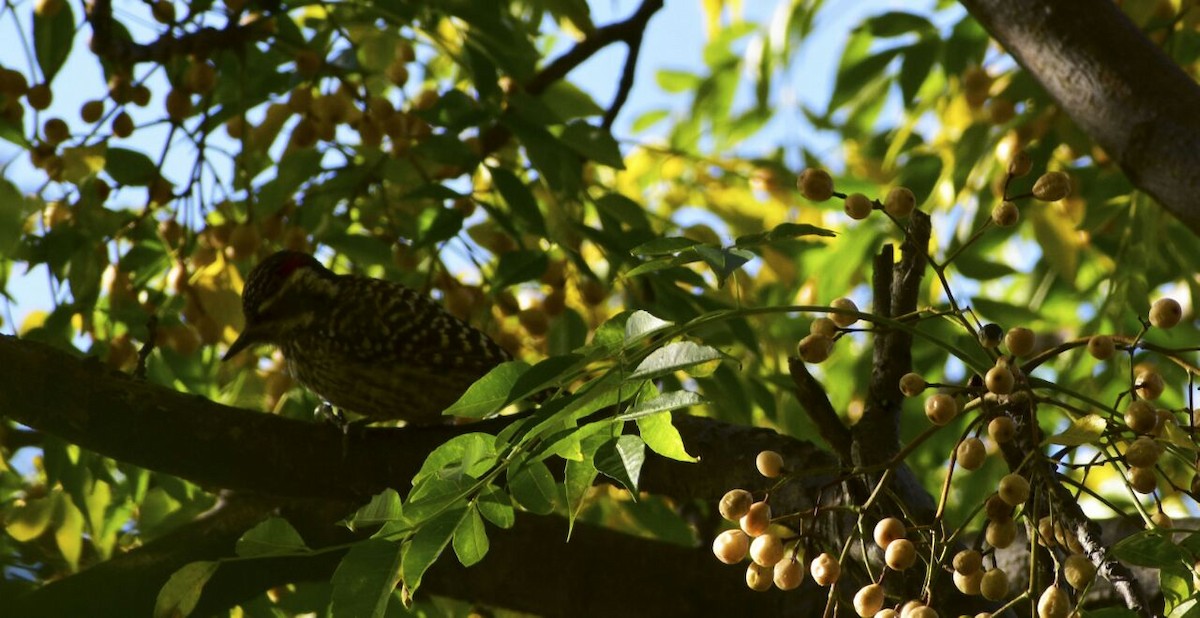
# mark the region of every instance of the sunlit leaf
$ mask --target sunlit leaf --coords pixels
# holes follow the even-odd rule
[[[1072,420],[1070,427],[1058,434],[1047,438],[1047,443],[1068,446],[1078,446],[1088,444],[1097,444],[1106,427],[1106,422],[1103,417],[1096,414],[1090,414]]]
[[[194,609],[206,583],[218,569],[220,563],[213,561],[198,561],[187,564],[174,572],[160,591],[157,597],[153,614],[155,618],[170,618],[189,615]]]
[[[286,520],[280,517],[270,517],[255,526],[243,534],[238,540],[236,546],[236,554],[242,557],[257,557],[294,554],[308,551],[306,544],[292,525]]]

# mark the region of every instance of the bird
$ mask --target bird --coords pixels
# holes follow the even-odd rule
[[[289,371],[296,380],[337,410],[352,412],[372,421],[402,420],[409,424],[426,425],[441,422],[443,411],[492,368],[512,358],[511,354],[481,331],[455,317],[425,295],[395,282],[361,276],[336,274],[306,252],[280,251],[262,260],[248,275],[241,296],[246,325],[222,358],[227,361],[249,347],[264,344],[275,345],[282,353]]]

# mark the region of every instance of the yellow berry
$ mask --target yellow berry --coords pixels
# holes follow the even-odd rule
[[[751,589],[757,591],[765,591],[770,589],[773,583],[773,569],[768,567],[763,567],[752,562],[747,568],[746,577],[747,586]]]
[[[974,437],[969,437],[964,440],[958,445],[956,453],[958,465],[967,470],[971,471],[976,470],[981,467],[986,458],[986,449],[982,441]]]
[[[722,498],[719,504],[719,511],[723,517],[727,520],[735,522],[748,513],[753,502],[752,495],[748,491],[741,489],[734,489],[726,493]]]
[[[1067,618],[1071,610],[1072,605],[1067,594],[1056,586],[1050,586],[1043,593],[1038,600],[1037,607],[1039,618]]]
[[[1070,194],[1071,186],[1071,181],[1067,174],[1055,171],[1045,173],[1036,181],[1032,191],[1036,199],[1049,202],[1061,200]]]
[[[803,565],[799,562],[793,559],[786,559],[778,562],[774,565],[773,572],[773,579],[775,587],[783,591],[792,590],[799,587],[803,581],[804,573]]]
[[[941,426],[946,424],[953,420],[958,414],[958,409],[957,402],[950,395],[938,393],[926,399],[924,408],[927,418],[935,425]]]
[[[765,567],[772,567],[782,559],[784,555],[784,547],[779,537],[773,534],[765,534],[756,538],[751,542],[749,552],[751,558],[755,563]]]
[[[904,571],[911,567],[915,564],[917,556],[916,549],[913,543],[907,539],[897,539],[889,543],[885,551],[885,561],[889,568],[898,571]]]
[[[797,182],[798,187],[804,197],[810,201],[819,202],[828,200],[832,195],[834,186],[832,178],[825,170],[811,168],[803,171],[799,176]]]
[[[1154,408],[1144,400],[1139,400],[1130,403],[1125,412],[1124,419],[1128,427],[1136,433],[1141,434],[1148,433],[1157,425],[1157,415]]]
[[[831,312],[828,317],[838,326],[844,328],[850,327],[857,322],[858,318],[854,315],[841,313]],[[835,309],[857,312],[858,308],[854,302],[849,298],[841,297],[832,301],[830,306]]]
[[[907,397],[912,397],[917,395],[926,388],[927,383],[923,377],[915,373],[906,373],[901,379],[899,383],[899,387],[902,393]]]
[[[850,195],[845,199],[844,206],[844,211],[851,219],[860,220],[867,218],[873,209],[873,205],[870,199],[860,193],[855,193]]]
[[[988,426],[988,435],[997,443],[1005,443],[1012,440],[1015,436],[1016,431],[1015,422],[1009,416],[998,416],[991,421]]]
[[[905,538],[907,529],[902,521],[893,517],[889,517],[879,521],[874,528],[873,535],[875,543],[882,549],[886,549],[894,540]]]
[[[985,538],[989,545],[997,549],[1003,549],[1011,546],[1015,540],[1017,532],[1015,521],[1011,519],[1002,519],[1000,520],[994,520],[989,522],[985,531]]]
[[[1162,298],[1154,302],[1149,313],[1149,320],[1154,327],[1165,329],[1170,329],[1179,323],[1182,317],[1182,309],[1179,303],[1172,298]]]
[[[1157,480],[1153,468],[1149,468],[1131,467],[1128,473],[1128,481],[1131,487],[1137,492],[1143,494],[1149,494],[1154,492],[1157,486]]]
[[[1007,574],[1001,569],[995,568],[984,573],[983,577],[980,583],[980,591],[983,597],[992,601],[999,601],[1008,595],[1009,585]]]
[[[985,384],[989,392],[1000,395],[1006,395],[1013,391],[1015,380],[1011,370],[1004,364],[998,364],[987,371],[985,378]]]
[[[832,319],[825,317],[815,319],[810,326],[810,334],[821,335],[832,339],[838,331],[838,326]]]
[[[742,516],[739,522],[741,528],[745,533],[751,537],[757,537],[765,534],[770,525],[771,511],[769,504],[765,502],[756,502],[750,506],[746,514]]]
[[[1161,396],[1165,388],[1165,384],[1163,379],[1160,374],[1152,370],[1145,370],[1137,374],[1135,383],[1137,394],[1144,399],[1151,400],[1156,400]]]
[[[868,618],[873,616],[881,609],[885,599],[885,595],[883,587],[878,584],[869,584],[858,590],[853,600],[854,609],[858,615],[863,618]]]
[[[810,572],[817,584],[821,586],[829,586],[838,580],[840,576],[841,570],[840,564],[837,558],[826,552],[821,554],[813,560],[810,566]]]
[[[1025,503],[1029,498],[1031,489],[1028,480],[1016,473],[1010,473],[1003,477],[999,484],[998,493],[1002,499],[1008,504],[1015,507]]]
[[[895,187],[889,191],[885,199],[884,205],[886,212],[895,217],[900,218],[907,217],[915,209],[915,197],[911,190],[905,187]]]
[[[1066,558],[1063,565],[1063,571],[1064,577],[1069,584],[1077,590],[1082,590],[1088,586],[1093,580],[1096,574],[1096,567],[1086,556],[1081,553],[1074,553]]]
[[[1115,351],[1115,345],[1111,337],[1106,335],[1095,335],[1089,339],[1087,347],[1089,354],[1094,358],[1098,360],[1106,360],[1112,357]]]
[[[1151,467],[1157,462],[1161,454],[1161,450],[1159,446],[1152,438],[1146,437],[1140,437],[1130,444],[1126,451],[1124,456],[1126,461],[1130,466],[1139,467]]]
[[[1016,224],[1019,221],[1020,215],[1019,209],[1016,204],[1010,201],[1003,201],[993,207],[991,215],[992,222],[1000,227],[1009,227]]]
[[[1026,151],[1020,150],[1015,153],[1009,163],[1007,169],[1008,174],[1014,177],[1022,177],[1030,172],[1032,165],[1032,159]]]
[[[957,553],[953,559],[953,566],[956,572],[968,575],[980,571],[982,564],[982,556],[978,551],[966,549]]]
[[[827,360],[832,350],[833,343],[832,339],[823,335],[811,334],[802,339],[797,346],[797,354],[804,362],[817,364]]]
[[[1035,335],[1033,331],[1027,328],[1021,327],[1013,327],[1006,333],[1004,341],[1006,347],[1012,356],[1023,357],[1030,355],[1034,349],[1035,339]]]
[[[756,465],[757,469],[761,475],[767,478],[776,478],[781,475],[783,467],[783,460],[781,455],[777,452],[768,450],[764,450],[759,453],[756,458]]]
[[[726,564],[735,564],[741,561],[746,557],[750,544],[750,538],[740,530],[726,530],[717,536],[713,543],[713,553],[722,562]]]

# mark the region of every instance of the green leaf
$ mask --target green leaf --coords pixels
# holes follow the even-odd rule
[[[631,126],[632,133],[637,134],[646,131],[651,127],[669,117],[670,113],[668,110],[659,109],[645,112],[638,116],[633,122]]]
[[[702,81],[701,77],[692,73],[676,70],[662,69],[656,72],[656,81],[661,88],[668,93],[677,93],[694,91],[698,90]]]
[[[595,465],[598,470],[624,486],[636,498],[641,469],[645,459],[645,448],[646,444],[641,437],[634,435],[622,435],[607,442],[597,450],[594,460]]]
[[[404,550],[401,568],[403,581],[407,590],[410,595],[416,591],[423,575],[450,542],[460,522],[469,510],[465,508],[457,508],[440,514],[424,523],[417,531]]]
[[[64,0],[53,4],[60,8],[51,15],[44,15],[34,12],[34,44],[37,60],[47,83],[53,79],[70,54],[75,36],[75,19],[70,2]]]
[[[194,610],[205,584],[217,570],[219,563],[214,561],[197,561],[185,565],[172,574],[157,596],[153,616],[157,618],[173,618],[177,616],[187,616]]]
[[[417,240],[413,244],[414,249],[426,247],[448,240],[458,234],[462,229],[464,217],[460,211],[449,208],[433,208],[422,211],[417,220]]]
[[[545,221],[536,200],[529,188],[513,173],[503,168],[495,167],[488,167],[490,172],[494,185],[500,193],[515,218],[522,223],[528,231],[540,235],[546,235]]]
[[[617,416],[615,420],[634,420],[674,410],[703,404],[708,402],[701,395],[688,391],[672,391],[660,395],[650,400],[640,402],[625,412]]]
[[[551,473],[544,463],[540,461],[528,461],[515,472],[511,466],[507,473],[510,492],[515,500],[523,507],[533,513],[545,515],[553,512],[555,499],[557,495],[556,484]]]
[[[440,445],[429,454],[418,472],[411,481],[416,484],[429,477],[435,476],[441,479],[454,478],[464,475],[471,478],[476,478],[482,475],[494,464],[497,455],[494,435],[476,432],[456,436]]]
[[[721,353],[716,349],[691,342],[685,341],[672,343],[656,350],[643,360],[628,378],[630,380],[652,379],[663,375],[721,359]]]
[[[374,527],[402,519],[401,499],[396,490],[389,488],[372,497],[371,501],[366,505],[360,508],[349,518],[344,522],[352,530],[367,527]]]
[[[935,37],[931,37],[917,42],[906,50],[903,58],[898,77],[898,81],[905,106],[911,108],[921,87],[929,77],[941,47],[941,40]]]
[[[481,515],[491,523],[503,529],[510,529],[515,523],[515,510],[512,506],[510,497],[494,485],[490,485],[481,492],[476,502],[477,507]]]
[[[728,276],[756,257],[753,253],[743,249],[735,248],[717,248],[706,245],[699,245],[694,249],[710,267],[718,277],[718,284],[723,285]]]
[[[1103,417],[1096,414],[1089,414],[1073,420],[1071,426],[1059,434],[1049,437],[1046,441],[1051,444],[1055,444],[1067,446],[1077,446],[1087,444],[1096,444],[1106,428],[1106,422]]]
[[[118,184],[130,186],[147,186],[159,177],[159,171],[151,159],[143,153],[123,148],[108,148],[104,171]]]
[[[557,80],[539,95],[540,100],[555,112],[556,116],[564,121],[578,118],[602,115],[605,110],[594,101],[591,96],[567,80]]]
[[[1111,554],[1118,559],[1135,565],[1154,568],[1162,568],[1182,563],[1188,559],[1187,553],[1171,540],[1169,536],[1165,536],[1157,531],[1147,530],[1130,535],[1119,541],[1113,546]]]
[[[584,365],[586,361],[582,355],[571,353],[549,357],[532,366],[517,379],[512,388],[509,395],[510,402],[525,398],[557,385]]]
[[[23,226],[25,200],[20,191],[8,180],[0,179],[0,255],[11,256],[20,242]]]
[[[560,136],[561,140],[571,148],[580,154],[597,163],[619,170],[625,169],[623,158],[617,143],[609,131],[603,128],[593,126],[583,121],[576,121],[567,125]]]
[[[295,554],[309,551],[300,535],[290,523],[281,517],[270,517],[249,530],[240,537],[236,544],[236,554],[241,557],[256,557]]]
[[[684,237],[662,237],[639,245],[630,250],[630,253],[635,256],[654,256],[673,255],[677,254],[681,251],[702,244],[698,241]]]
[[[477,509],[469,509],[465,517],[461,519],[453,534],[453,549],[458,559],[464,566],[469,567],[481,561],[489,551],[489,543],[484,524]]]
[[[1005,325],[1027,324],[1036,321],[1039,317],[1037,313],[1025,306],[1021,306],[980,297],[975,297],[971,303],[972,307],[980,316],[1004,326]]]
[[[469,387],[460,398],[442,413],[447,416],[456,416],[466,418],[483,418],[498,412],[509,402],[509,395],[520,376],[529,369],[529,365],[522,361],[508,361],[495,367]]]
[[[586,499],[594,482],[598,472],[590,459],[586,458],[582,461],[567,460],[564,477],[564,487],[567,504],[567,512],[569,523],[568,538],[578,516],[582,511]]]
[[[549,261],[547,255],[544,251],[520,250],[507,252],[500,256],[493,280],[493,286],[497,289],[502,289],[512,285],[534,279],[542,275],[546,270]]]
[[[901,48],[892,48],[871,55],[840,70],[836,79],[836,84],[828,108],[831,112],[838,109],[850,101],[864,90],[873,81],[880,77],[884,70],[900,52]]]
[[[1054,209],[1046,208],[1025,209],[1030,215],[1035,237],[1042,249],[1044,259],[1050,264],[1052,270],[1064,278],[1066,282],[1073,283],[1078,269],[1080,248],[1077,231],[1069,216]]]
[[[331,613],[334,618],[351,618],[364,617],[381,618],[385,612],[388,600],[400,579],[402,550],[400,542],[380,539],[370,539],[353,545],[339,564],[332,578]]]
[[[986,258],[972,251],[964,251],[958,255],[952,263],[958,270],[964,276],[981,281],[985,281],[1016,274],[1016,270],[1004,263]]]
[[[865,21],[865,26],[874,37],[885,38],[900,36],[910,33],[935,33],[937,28],[927,19],[917,14],[899,11],[889,11],[872,17]]]
[[[660,455],[679,461],[693,463],[700,460],[686,452],[681,435],[672,423],[672,415],[666,411],[645,416],[641,416],[636,419],[641,437],[652,450]],[[664,394],[664,398],[669,395],[683,394],[695,396],[695,393],[680,392]]]
[[[668,321],[662,320],[643,310],[637,310],[630,314],[625,324],[624,335],[626,345],[637,341],[649,335],[669,327],[674,324]]]

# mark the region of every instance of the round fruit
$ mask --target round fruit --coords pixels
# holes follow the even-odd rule
[[[1096,574],[1096,567],[1083,553],[1074,553],[1066,558],[1063,565],[1063,573],[1066,580],[1072,587],[1078,590],[1082,590],[1088,586],[1093,580]]]
[[[858,590],[853,600],[854,609],[858,615],[863,618],[868,618],[875,615],[882,607],[885,599],[884,589],[878,584],[870,584]]]
[[[748,567],[746,573],[746,583],[749,588],[756,591],[765,591],[770,589],[773,583],[773,569],[768,567],[763,567],[752,562]]]
[[[862,220],[868,217],[873,209],[873,205],[870,199],[860,193],[855,193],[846,197],[844,205],[844,212],[851,218],[857,220]]]
[[[1030,172],[1032,165],[1032,157],[1025,151],[1022,150],[1015,153],[1009,163],[1007,170],[1008,174],[1014,177],[1022,177]]]
[[[1163,379],[1160,374],[1152,370],[1140,372],[1136,377],[1135,383],[1138,396],[1144,399],[1151,400],[1155,400],[1159,398],[1165,389],[1165,384]]]
[[[985,538],[989,545],[997,549],[1004,549],[1012,545],[1015,540],[1017,532],[1015,520],[1010,519],[1004,519],[990,521],[987,526],[985,532]]]
[[[988,498],[985,504],[985,511],[986,515],[989,520],[1002,520],[1011,519],[1014,507],[1003,500],[997,493]]]
[[[749,550],[750,557],[755,563],[765,567],[772,567],[782,559],[784,555],[784,547],[779,537],[773,534],[765,534],[756,538],[751,542]]]
[[[906,614],[904,618],[938,618],[938,615],[937,611],[930,607],[925,605],[918,605],[913,608]]]
[[[830,313],[829,318],[838,326],[844,328],[851,326],[857,322],[858,318],[853,315],[841,313]],[[849,298],[842,297],[832,301],[830,306],[835,309],[839,309],[847,311],[857,312],[859,307]]]
[[[1037,607],[1039,618],[1066,618],[1070,613],[1072,606],[1069,598],[1066,593],[1056,586],[1050,586],[1043,593],[1038,600]]]
[[[51,118],[46,120],[43,126],[43,135],[45,136],[46,142],[52,145],[57,145],[67,140],[70,136],[70,129],[66,122],[60,118]]]
[[[982,557],[979,551],[967,549],[957,553],[953,559],[953,566],[955,571],[964,575],[970,575],[974,573],[979,572],[982,566]]]
[[[1016,430],[1015,423],[1011,417],[1001,415],[993,419],[988,426],[988,433],[992,440],[997,443],[1006,443],[1015,437]]]
[[[837,581],[840,576],[841,568],[838,559],[826,552],[821,554],[813,560],[810,566],[810,572],[817,584],[821,586],[827,586],[832,584]]]
[[[713,553],[720,561],[726,564],[735,564],[743,560],[746,556],[750,546],[750,538],[740,530],[726,530],[717,536],[713,542]]]
[[[542,337],[548,332],[549,326],[549,318],[543,310],[533,307],[522,310],[518,315],[518,320],[522,327],[531,335],[535,337]]]
[[[823,317],[814,319],[810,327],[810,334],[821,335],[832,339],[838,331],[837,324],[830,318]]]
[[[48,84],[42,83],[30,87],[26,93],[26,98],[28,103],[33,109],[41,111],[47,109],[50,105],[53,99],[52,92]]]
[[[1014,225],[1019,221],[1020,213],[1016,204],[1010,201],[1002,201],[993,208],[991,215],[992,222],[1000,227],[1009,227]]]
[[[1064,172],[1048,172],[1039,177],[1034,186],[1032,192],[1037,200],[1050,202],[1060,200],[1070,195],[1071,185],[1070,178]]]
[[[886,549],[893,541],[906,538],[907,529],[903,522],[897,518],[890,517],[880,520],[875,526],[873,535],[875,543],[882,549]]]
[[[822,335],[810,334],[802,339],[797,346],[797,354],[804,362],[817,364],[822,362],[829,358],[833,344],[833,339]]]
[[[803,581],[804,571],[802,564],[794,559],[780,560],[774,565],[773,572],[773,578],[774,584],[778,589],[786,591],[798,588]]]
[[[1157,481],[1153,468],[1146,468],[1132,467],[1128,473],[1128,480],[1132,488],[1137,492],[1143,494],[1148,494],[1153,493],[1157,486]]]
[[[982,570],[977,570],[969,575],[965,575],[957,571],[953,572],[953,580],[957,589],[964,594],[971,595],[980,595],[980,584],[984,574]]]
[[[986,458],[986,449],[982,441],[974,437],[969,437],[961,442],[957,448],[957,461],[958,465],[967,470],[971,471],[976,470],[981,467]]]
[[[114,117],[111,127],[113,134],[119,138],[128,138],[134,131],[134,125],[131,116],[125,112],[121,112]]]
[[[912,397],[917,395],[926,388],[927,383],[921,375],[914,373],[906,373],[901,379],[899,383],[899,387],[902,393],[907,397]]]
[[[834,185],[831,176],[824,170],[811,168],[803,171],[798,177],[797,186],[803,196],[810,201],[819,202],[831,199]]]
[[[100,100],[91,100],[84,103],[80,109],[80,116],[83,121],[89,123],[94,123],[100,120],[104,111],[104,102]]]
[[[1158,328],[1169,329],[1173,327],[1179,323],[1182,317],[1182,309],[1179,303],[1175,300],[1171,298],[1163,298],[1156,301],[1152,306],[1149,313],[1149,319],[1152,325]]]
[[[1106,360],[1112,357],[1115,351],[1115,345],[1111,337],[1106,335],[1096,335],[1089,339],[1087,347],[1089,354],[1098,360]]]
[[[747,512],[739,521],[741,529],[747,534],[752,537],[757,537],[765,534],[770,524],[771,514],[770,506],[765,502],[757,502],[752,504]]]
[[[898,618],[898,615],[896,611],[892,609],[883,609],[875,614],[874,618]]]
[[[1165,512],[1157,511],[1151,515],[1151,521],[1155,527],[1168,529],[1173,527],[1173,521]]]
[[[1033,350],[1035,342],[1035,336],[1033,331],[1027,328],[1021,327],[1013,327],[1006,333],[1004,341],[1006,347],[1012,355],[1019,357],[1024,357],[1029,355]]]
[[[158,0],[152,4],[152,14],[155,20],[163,24],[171,24],[175,22],[176,15],[173,0]]]
[[[946,424],[953,420],[958,414],[958,407],[956,401],[949,395],[940,393],[932,396],[926,399],[924,408],[927,418],[935,425],[941,426]]]
[[[1157,462],[1161,454],[1159,446],[1152,438],[1146,437],[1140,437],[1130,444],[1125,453],[1125,460],[1130,466],[1139,467],[1151,467]]]
[[[978,335],[980,343],[986,348],[994,348],[999,345],[1004,334],[1003,329],[998,325],[990,322],[982,327]]]
[[[734,489],[727,492],[722,498],[719,504],[719,511],[723,517],[727,520],[735,522],[748,513],[753,502],[751,493],[743,489]]]
[[[1014,473],[1010,473],[1003,477],[999,483],[998,494],[1005,502],[1014,507],[1018,506],[1026,502],[1030,495],[1030,484],[1025,478],[1018,474]]]
[[[884,204],[886,212],[895,217],[900,218],[906,217],[915,209],[915,197],[911,190],[905,187],[895,187],[888,192]]]
[[[768,450],[764,450],[757,455],[756,462],[757,469],[761,475],[767,478],[776,478],[781,475],[783,467],[783,457],[777,452]]]
[[[1157,425],[1157,415],[1155,409],[1144,400],[1138,400],[1130,403],[1124,415],[1124,419],[1128,427],[1136,433],[1142,434],[1150,432]]]
[[[1052,548],[1055,544],[1055,529],[1053,519],[1048,515],[1040,518],[1037,525],[1038,543],[1043,546]]]
[[[993,601],[999,601],[1008,595],[1009,585],[1007,574],[1001,568],[994,568],[984,573],[980,585],[980,592],[984,598]]]
[[[985,384],[989,392],[999,395],[1006,395],[1011,393],[1013,389],[1015,381],[1013,374],[1006,364],[998,364],[987,371],[985,378]]]
[[[917,556],[916,548],[912,542],[906,539],[897,539],[889,543],[885,551],[885,563],[892,569],[898,571],[906,570],[915,564]]]

